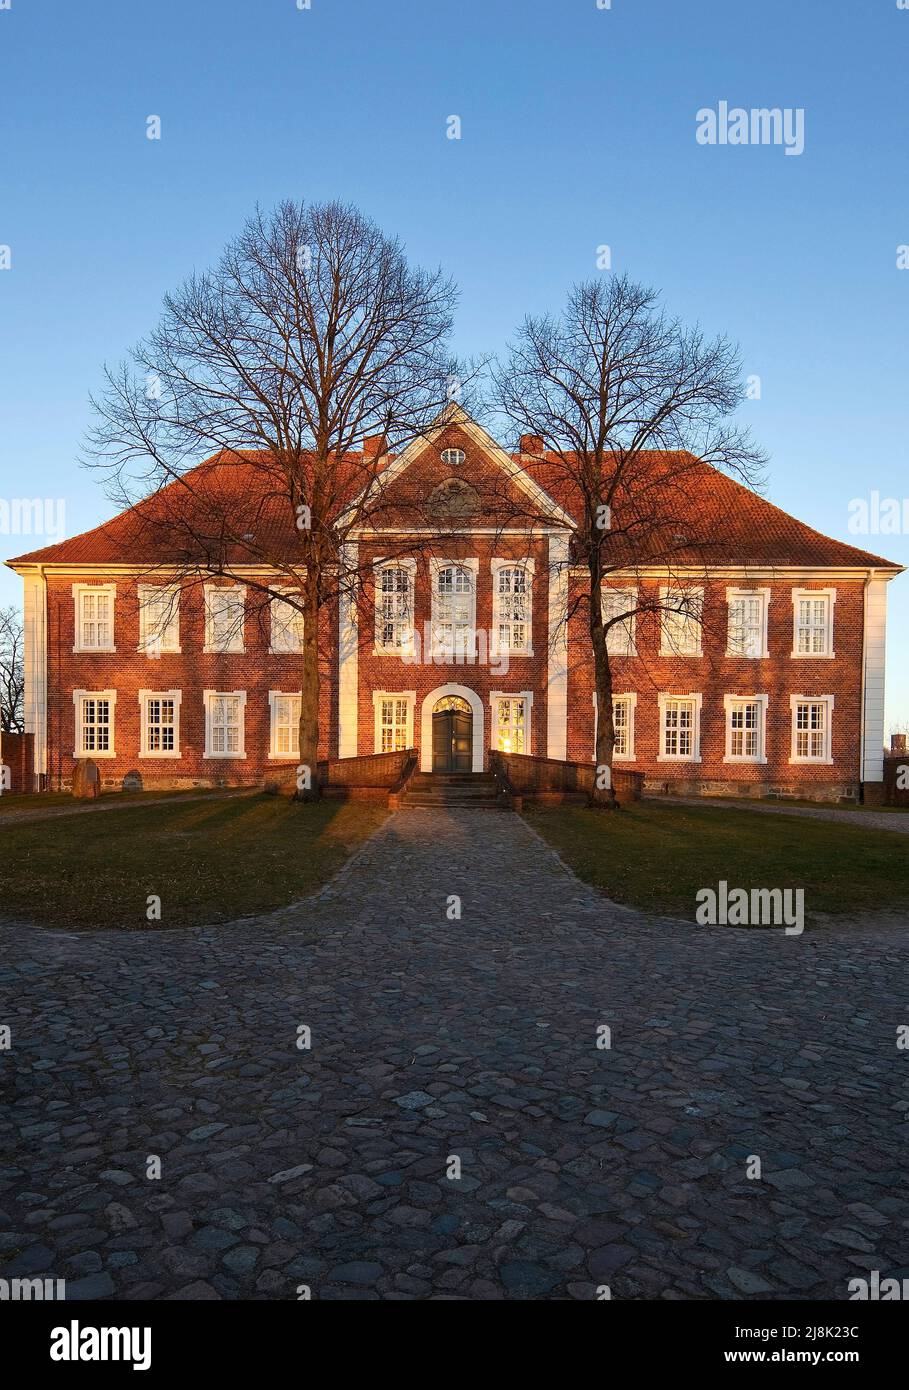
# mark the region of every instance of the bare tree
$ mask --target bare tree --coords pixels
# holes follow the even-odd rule
[[[24,643],[23,625],[20,613],[14,606],[0,609],[0,733],[22,733],[24,729],[24,665],[23,661]]]
[[[185,581],[194,575],[234,575],[242,565],[244,581],[264,604],[278,596],[303,615],[299,756],[317,794],[320,670],[319,613],[334,600],[352,601],[357,580],[344,565],[346,539],[379,500],[379,484],[388,453],[425,430],[451,396],[454,365],[445,354],[456,292],[443,273],[410,267],[401,246],[352,206],[285,202],[267,215],[258,210],[213,270],[193,276],[167,298],[157,328],[107,380],[87,449],[90,464],[108,470],[113,494],[121,503],[134,504],[138,490],[149,502],[136,513],[159,562],[175,564]],[[192,467],[213,453],[209,467]]]
[[[586,568],[585,606],[593,657],[597,710],[595,803],[614,805],[611,772],[615,739],[612,700],[613,679],[607,633],[645,607],[679,615],[682,620],[701,621],[696,592],[684,578],[694,554],[707,561],[718,556],[716,533],[692,534],[692,498],[703,484],[705,463],[726,470],[745,483],[756,480],[764,457],[744,432],[728,421],[744,396],[738,349],[723,337],[708,341],[697,327],[688,328],[659,310],[656,293],[623,277],[608,277],[574,286],[560,315],[526,318],[504,360],[493,371],[495,405],[519,432],[534,437],[540,458],[537,477],[578,516],[570,563]],[[604,619],[603,588],[608,575],[646,564],[679,571],[664,600],[654,598]]]

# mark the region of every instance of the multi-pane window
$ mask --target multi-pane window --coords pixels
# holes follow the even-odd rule
[[[660,751],[658,757],[663,760],[679,760],[700,761],[699,734],[699,699],[694,696],[681,697],[660,696]]]
[[[116,590],[114,585],[96,586],[78,584],[73,586],[76,609],[76,634],[75,651],[114,651],[114,607]]]
[[[669,586],[661,590],[661,654],[701,656],[703,590]]]
[[[629,757],[631,746],[631,729],[632,707],[630,701],[626,699],[614,699],[613,704],[614,746],[613,753],[614,757],[625,758]]]
[[[244,719],[245,713],[245,692],[225,692],[205,691],[206,711],[206,757],[245,757]]]
[[[752,592],[727,590],[728,608],[728,638],[727,643],[729,655],[751,658],[760,658],[766,655],[767,609],[767,592]]]
[[[832,655],[832,627],[834,591],[794,590],[793,594],[794,616],[794,633],[793,656],[817,656],[826,657]]]
[[[498,646],[500,652],[529,653],[531,646],[529,575],[526,566],[498,566],[494,571],[495,629]]]
[[[635,621],[634,612],[637,602],[637,591],[633,588],[605,588],[601,591],[602,619],[606,629],[606,642],[607,652],[616,655],[635,655]]]
[[[408,748],[409,700],[403,697],[385,697],[380,700],[379,713],[380,752],[394,752]]]
[[[151,586],[140,585],[138,589],[139,617],[139,649],[153,657],[165,652],[178,652],[180,648],[179,625],[179,591],[161,585]]]
[[[301,699],[299,695],[270,692],[272,732],[272,757],[296,757],[299,753],[299,727],[301,708]]]
[[[726,713],[726,761],[765,762],[764,748],[767,696],[744,697],[726,696],[724,702]]]
[[[377,647],[387,651],[403,651],[411,647],[413,632],[413,567],[403,565],[386,565],[379,570],[377,588]]]
[[[442,564],[436,569],[433,598],[433,645],[437,654],[450,659],[472,656],[474,644],[474,575],[469,567],[456,564]]]
[[[143,756],[176,756],[179,750],[179,717],[180,695],[177,691],[159,692],[141,691],[140,696],[142,719],[142,741],[141,751]]]
[[[304,616],[295,604],[279,598],[273,598],[270,603],[271,617],[271,651],[275,653],[297,653],[303,650]]]
[[[74,691],[75,721],[75,757],[112,757],[114,753],[114,733],[113,724],[116,695],[114,691],[93,692]]]
[[[244,652],[245,591],[243,587],[205,586],[206,624],[205,649],[214,652]]]
[[[500,696],[496,698],[497,744],[498,750],[507,753],[523,754],[528,751],[527,742],[528,735],[527,722],[528,711],[526,697]]]
[[[791,699],[793,725],[792,748],[792,760],[802,762],[831,762],[831,715],[833,703],[832,697],[813,698],[794,695]]]

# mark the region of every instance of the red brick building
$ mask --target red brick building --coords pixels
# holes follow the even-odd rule
[[[577,506],[552,459],[532,452],[506,453],[463,410],[451,408],[430,437],[385,460],[380,504],[372,521],[349,534],[343,559],[355,581],[356,600],[326,603],[321,615],[323,757],[335,759],[416,746],[423,770],[484,770],[490,748],[590,763],[596,737],[593,674],[585,607],[586,573],[573,562],[572,542]],[[690,460],[683,495],[672,500],[673,562],[631,551],[618,528],[605,608],[625,618],[610,629],[617,735],[616,764],[640,771],[652,789],[758,794],[776,791],[819,797],[876,796],[882,783],[886,586],[901,567],[816,532],[706,465]],[[27,730],[33,735],[36,785],[67,786],[77,757],[95,758],[107,786],[138,770],[145,785],[254,784],[296,753],[299,625],[293,610],[261,598],[262,567],[233,561],[228,572],[187,578],[184,558],[143,552],[133,514],[126,512],[90,532],[9,561],[25,584]],[[672,610],[667,597],[684,589],[693,606],[683,615]],[[230,487],[254,487],[233,462]],[[668,457],[654,456],[657,475]]]

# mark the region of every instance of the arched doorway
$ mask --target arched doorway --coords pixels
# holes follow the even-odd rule
[[[420,723],[420,767],[422,772],[445,771],[483,772],[484,764],[484,710],[479,696],[468,687],[450,683],[430,691],[422,701]]]
[[[473,716],[470,704],[461,696],[450,695],[439,698],[432,711],[432,772],[470,772],[472,768]]]

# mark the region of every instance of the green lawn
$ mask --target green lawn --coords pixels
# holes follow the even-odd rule
[[[320,887],[388,814],[382,803],[325,801],[307,807],[277,796],[256,795],[143,805],[138,799],[116,810],[0,826],[0,913],[61,927],[155,929],[212,923],[268,911],[295,901]],[[161,922],[146,919],[147,896],[161,897]]]
[[[730,888],[804,888],[805,916],[902,909],[909,915],[909,843],[904,835],[823,820],[764,814],[728,808],[674,806],[642,802],[625,804],[618,812],[592,811],[582,806],[528,809],[527,820],[549,841],[576,873],[615,901],[651,911],[695,920],[697,891],[725,880]]]

